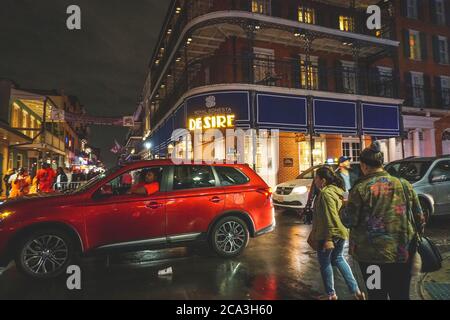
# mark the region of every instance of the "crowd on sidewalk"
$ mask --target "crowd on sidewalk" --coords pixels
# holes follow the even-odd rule
[[[72,169],[59,167],[55,170],[47,163],[43,163],[40,169],[33,168],[31,171],[26,168],[10,169],[4,177],[3,181],[6,188],[6,197],[10,199],[13,198],[40,193],[49,193],[68,189],[70,185],[80,183],[88,180],[95,176],[95,172],[90,172],[86,174],[82,173],[76,173],[71,170]]]
[[[379,144],[375,142],[360,154],[361,176],[357,179],[352,173],[349,159],[344,157],[340,159],[337,173],[331,167],[323,166],[317,170],[310,195],[312,211],[312,230],[307,242],[317,251],[325,292],[319,299],[324,300],[338,300],[335,289],[333,267],[337,268],[342,275],[351,293],[358,300],[409,300],[411,278],[418,268],[417,263],[418,236],[424,232],[424,218],[417,195],[409,182],[392,176],[383,169],[384,157]],[[349,253],[358,264],[363,277],[365,288],[360,287],[354,276],[354,272],[344,257],[344,245],[349,239]],[[368,293],[367,298],[364,291]]]

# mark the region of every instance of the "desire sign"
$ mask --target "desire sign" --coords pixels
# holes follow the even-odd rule
[[[232,128],[234,127],[235,115],[217,115],[213,116],[207,116],[195,118],[190,118],[188,122],[190,131],[200,130],[215,129],[221,129]]]

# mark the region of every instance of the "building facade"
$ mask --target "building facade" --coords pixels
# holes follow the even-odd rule
[[[404,100],[405,152],[405,157],[416,156],[434,156],[450,153],[442,143],[442,130],[436,126],[436,122],[450,114],[450,0],[405,0],[393,2],[393,9],[396,13],[395,26],[395,31],[397,39],[401,40],[402,44],[399,49],[399,77],[401,85],[400,92]],[[398,158],[398,154],[391,152],[389,157],[392,161]],[[398,145],[399,141],[390,141],[391,146]]]
[[[58,110],[62,110],[74,113],[85,113],[84,109],[75,97],[68,97],[64,92],[37,90],[21,89],[9,80],[0,80],[0,134],[2,134],[0,158],[2,176],[10,169],[26,168],[33,170],[38,167],[41,162],[48,162],[54,167],[73,167],[84,152],[81,141],[86,138],[88,131],[86,125],[67,122],[61,119],[55,119],[54,115]]]
[[[390,141],[400,141],[403,130],[401,107],[403,102],[399,75],[401,66],[399,57],[400,45],[396,35],[395,5],[389,1],[382,3],[383,29],[370,31],[366,26],[367,6],[379,1],[366,1],[228,0],[179,0],[172,2],[161,33],[158,45],[152,57],[142,96],[142,137],[138,144],[134,138],[133,149],[147,157],[167,157],[176,146],[185,142],[171,139],[172,132],[180,128],[193,129],[214,127],[253,130],[245,141],[244,159],[260,173],[276,163],[277,170],[267,173],[264,177],[272,185],[295,177],[310,166],[346,155],[357,161],[361,149],[374,138],[383,140],[388,148]],[[279,130],[277,146],[262,148],[252,136],[271,135],[264,130]],[[236,158],[236,149],[223,147],[221,151],[215,150],[214,159]],[[187,145],[186,152],[192,152]]]

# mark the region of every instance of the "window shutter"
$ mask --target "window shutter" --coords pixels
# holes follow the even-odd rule
[[[448,56],[447,60],[448,59],[445,63],[450,64],[450,38],[447,38],[448,52]]]
[[[293,87],[296,88],[301,88],[301,72],[300,59],[298,56],[294,56],[293,60],[292,58],[293,64]]]
[[[423,76],[424,80],[424,94],[426,107],[430,107],[431,105],[431,97],[432,99],[431,92],[431,84],[430,77],[429,75],[425,75]]]
[[[430,15],[431,21],[434,25],[435,24],[437,23],[436,6],[436,0],[430,0]]]
[[[401,10],[401,15],[405,17],[409,16],[408,15],[407,8],[407,0],[402,0],[401,2],[400,0]]]
[[[423,22],[424,22],[429,19],[425,16],[426,7],[428,7],[424,4],[429,1],[426,0],[417,0],[416,2],[418,9],[417,7],[418,13],[418,19]]]
[[[427,42],[427,37],[426,33],[422,32],[420,32],[420,42],[421,48],[422,60],[425,61],[426,61],[428,57]]]
[[[440,62],[439,51],[439,41],[438,36],[434,35],[433,35],[432,39],[433,43],[433,56],[435,64]]]
[[[328,91],[328,75],[327,60],[323,58],[319,58],[318,63],[319,83],[319,90],[324,91]]]
[[[444,3],[445,17],[447,26],[449,26],[450,28],[450,0],[445,0]]]
[[[412,76],[410,72],[405,72],[404,79],[405,88],[406,104],[410,106],[412,106],[413,97],[412,80]]]
[[[343,70],[342,66],[342,62],[338,60],[335,65],[335,82],[336,91],[341,93],[342,91],[343,93],[343,76],[342,74]]]
[[[442,93],[441,78],[442,77],[437,76],[435,77],[434,78],[435,95],[436,105],[439,107],[443,107]]]
[[[317,25],[324,26],[328,26],[327,21],[329,18],[329,16],[327,12],[321,12],[317,9],[315,7],[315,20]],[[317,13],[320,12],[320,14]]]
[[[407,29],[403,30],[403,41],[404,51],[404,55],[406,58],[410,58],[411,56],[410,48],[409,37],[409,30],[405,30]]]
[[[283,5],[282,7],[282,1],[278,0],[273,0],[271,1],[272,9],[272,15],[276,17],[282,17],[281,7],[282,9]],[[251,2],[250,0],[249,2]]]

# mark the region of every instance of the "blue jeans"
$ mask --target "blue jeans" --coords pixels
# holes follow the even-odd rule
[[[345,240],[343,239],[336,239],[333,240],[335,248],[331,250],[318,250],[318,260],[320,265],[320,269],[326,292],[329,296],[336,294],[334,283],[334,277],[333,266],[337,267],[344,279],[352,295],[359,292],[359,287],[357,282],[349,265],[343,255]],[[322,247],[324,242],[320,242],[319,246]]]

